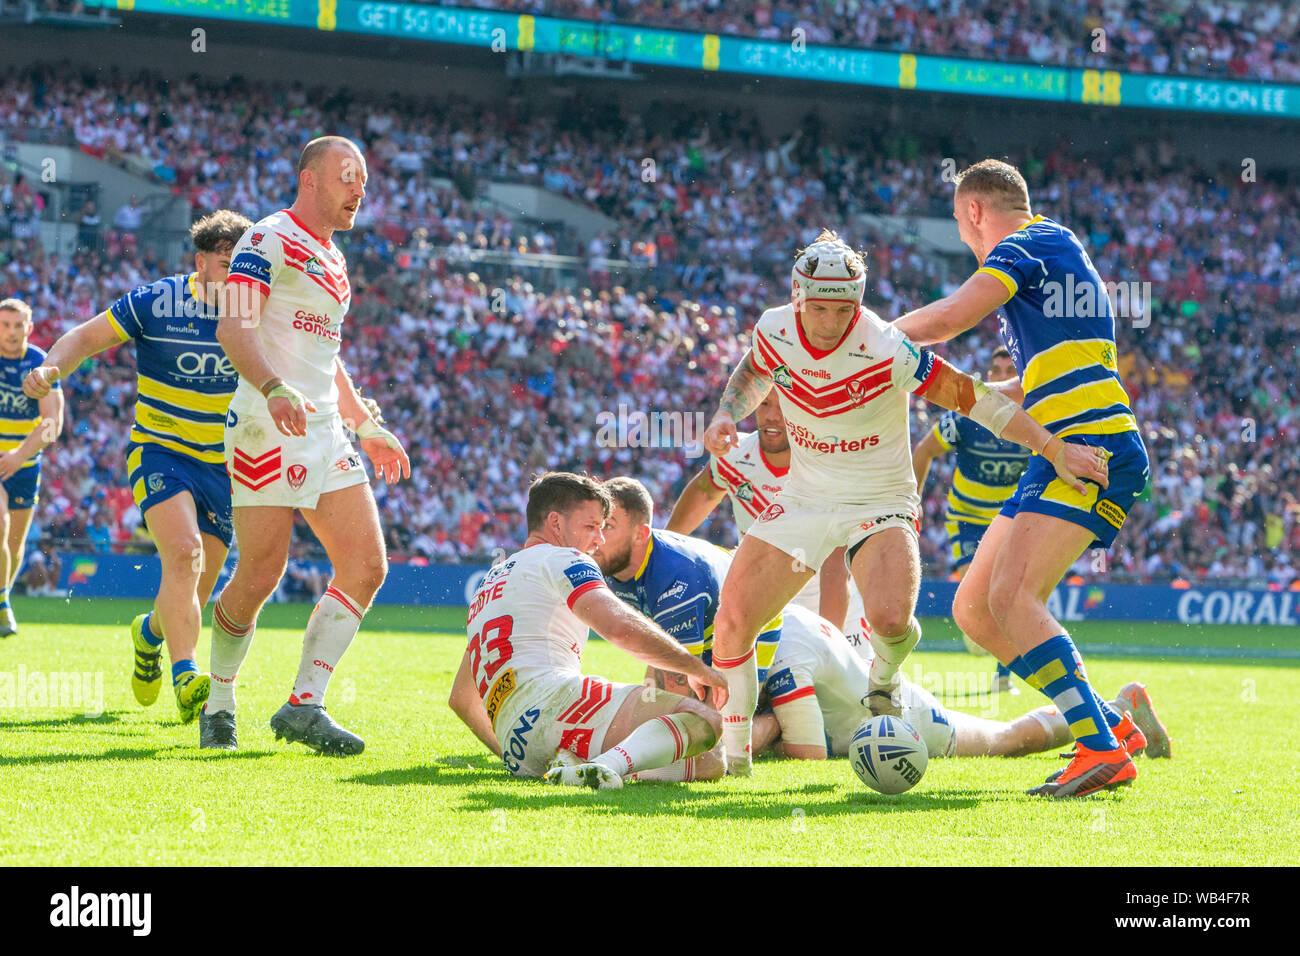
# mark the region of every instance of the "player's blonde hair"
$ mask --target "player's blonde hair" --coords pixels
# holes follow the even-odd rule
[[[970,194],[990,201],[1002,211],[1030,211],[1030,202],[1027,184],[1023,176],[1015,166],[1003,161],[990,158],[975,163],[956,175],[956,194]]]
[[[32,322],[32,311],[29,305],[17,298],[10,297],[0,301],[0,311],[8,310],[18,312],[23,317],[26,322]]]

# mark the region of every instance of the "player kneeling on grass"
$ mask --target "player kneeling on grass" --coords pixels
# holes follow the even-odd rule
[[[794,604],[785,611],[780,643],[763,689],[772,706],[772,712],[757,715],[754,725],[755,754],[773,745],[781,755],[797,759],[817,759],[847,755],[850,741],[863,721],[873,715],[866,701],[870,692],[869,649],[865,660],[831,623]],[[902,677],[899,690],[903,718],[924,740],[930,757],[1022,756],[1058,748],[1073,740],[1068,721],[1055,706],[1047,706],[1009,722],[985,719],[945,708],[933,694]],[[1112,703],[1120,712],[1131,712],[1135,726],[1124,743],[1132,755],[1145,751],[1152,757],[1169,756],[1169,736],[1151,706],[1143,684],[1130,683]]]
[[[719,713],[692,698],[581,674],[581,656],[590,629],[650,666],[685,675],[693,692],[702,698],[711,687],[719,704],[725,702],[726,680],[678,644],[658,626],[623,603],[608,588],[592,554],[604,541],[602,529],[611,511],[611,496],[592,478],[566,473],[547,473],[530,486],[526,514],[529,533],[524,548],[491,568],[471,601],[467,623],[469,644],[453,684],[448,705],[485,745],[500,756],[511,774],[597,789],[620,789],[625,778],[668,767],[712,749],[722,733]]]

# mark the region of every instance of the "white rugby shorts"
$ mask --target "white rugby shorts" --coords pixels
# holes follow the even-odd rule
[[[495,711],[494,730],[502,750],[503,763],[512,774],[523,777],[541,777],[558,749],[567,749],[583,760],[595,757],[608,748],[605,739],[610,723],[630,694],[643,692],[644,685],[616,683],[590,675],[558,675],[554,677],[532,678],[498,701],[489,711]]]
[[[311,510],[316,508],[321,495],[352,486],[367,483],[369,479],[359,451],[347,439],[339,413],[308,414],[306,436],[286,436],[277,429],[270,415],[264,410],[237,409],[232,406],[227,415],[225,431],[225,452],[227,469],[232,481],[232,507],[279,506]]]
[[[869,537],[887,528],[898,527],[919,539],[919,512],[895,504],[883,509],[854,505],[832,504],[782,492],[748,529],[747,535],[758,538],[786,553],[809,569],[817,571],[833,551],[843,545],[851,549]]]

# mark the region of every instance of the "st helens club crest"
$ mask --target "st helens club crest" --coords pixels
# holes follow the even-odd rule
[[[781,516],[784,512],[783,506],[777,503],[773,503],[759,516],[758,521],[764,522],[776,519]]]
[[[855,405],[862,403],[866,392],[866,383],[861,380],[853,380],[846,383],[846,389],[850,398]]]
[[[295,464],[288,467],[286,472],[286,476],[288,483],[293,490],[297,490],[301,488],[306,478],[307,470],[305,466],[300,464]]]

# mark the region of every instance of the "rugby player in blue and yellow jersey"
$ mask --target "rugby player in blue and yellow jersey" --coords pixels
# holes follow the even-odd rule
[[[1020,376],[996,388],[1022,401],[1026,412],[1054,436],[1030,461],[1017,488],[984,535],[954,600],[953,617],[962,630],[1028,683],[1052,699],[1069,721],[1076,745],[1071,764],[1029,793],[1058,798],[1080,796],[1132,782],[1137,770],[1130,756],[1147,745],[1130,716],[1105,703],[1089,684],[1079,653],[1062,624],[1047,609],[1046,600],[1069,568],[1088,547],[1109,547],[1149,477],[1148,457],[1117,369],[1114,314],[1104,283],[1075,235],[1066,226],[1032,213],[1025,179],[1014,166],[989,158],[970,167],[957,176],[953,208],[961,238],[982,265],[954,294],[897,319],[896,327],[919,345],[945,341],[971,328],[1000,306],[1004,310],[999,331]],[[1084,494],[1058,479],[1050,461],[1061,452],[1061,441],[1095,447],[1101,474],[1098,481],[1086,481]],[[1139,707],[1151,706],[1144,689]]]
[[[62,428],[64,400],[60,389],[53,390],[36,402],[23,393],[22,384],[29,370],[44,364],[45,352],[28,342],[32,327],[32,311],[26,303],[16,298],[0,300],[0,481],[3,489],[0,493],[0,638],[17,634],[17,627],[9,601],[9,591],[21,567],[25,543],[40,485],[42,450],[56,438]]]
[[[1006,501],[1014,492],[1031,454],[1026,447],[996,436],[970,419],[949,410],[913,449],[913,468],[919,490],[923,491],[934,458],[955,449],[956,459],[945,522],[955,579],[964,577],[981,539]],[[1016,378],[1017,372],[1006,347],[999,347],[993,352],[985,381],[1001,382]],[[1011,681],[1011,670],[999,662],[993,691],[1018,693]],[[964,638],[972,653],[986,653],[968,638]]]
[[[160,650],[165,639],[171,659],[173,686],[182,722],[191,723],[208,697],[210,677],[199,673],[195,660],[202,611],[224,563],[233,536],[230,481],[224,458],[224,422],[239,377],[216,339],[219,297],[227,277],[232,249],[252,222],[233,212],[222,209],[193,224],[190,234],[195,248],[195,271],[145,284],[114,302],[107,310],[66,333],[52,347],[44,365],[30,372],[23,388],[30,397],[42,397],[58,379],[78,368],[87,358],[134,338],[137,350],[138,394],[127,459],[129,478],[136,502],[158,549],[163,574],[153,610],[132,621],[133,667],[132,690],[141,705],[155,702],[161,685]]]

